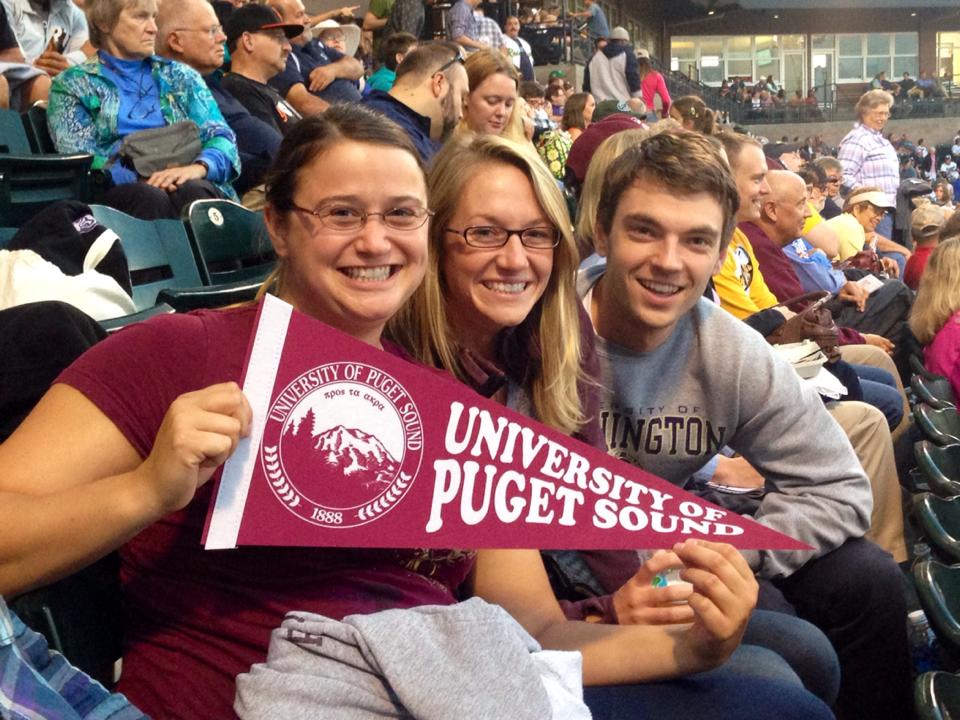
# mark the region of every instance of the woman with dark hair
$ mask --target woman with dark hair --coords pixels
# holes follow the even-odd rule
[[[94,156],[93,169],[105,171],[108,189],[102,202],[144,219],[179,218],[181,209],[197,198],[237,197],[230,183],[238,177],[240,164],[235,137],[199,74],[188,66],[155,55],[157,5],[155,0],[87,0],[85,6],[91,42],[99,51],[88,60],[57,75],[51,88],[48,115],[49,130],[59,152],[89,153]],[[146,132],[164,128],[170,130],[163,140],[154,136],[139,154],[126,146]]]
[[[537,143],[537,151],[556,179],[563,181],[565,174],[566,159],[573,143],[591,123],[596,104],[591,93],[576,93],[569,96],[566,101],[560,128],[542,133]]]

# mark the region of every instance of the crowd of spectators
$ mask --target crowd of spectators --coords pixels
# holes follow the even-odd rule
[[[845,718],[906,718],[912,711],[901,569],[908,558],[892,439],[908,426],[903,389],[913,292],[903,281],[923,275],[893,221],[904,164],[883,131],[894,98],[881,86],[860,98],[857,124],[834,152],[817,138],[764,143],[720,125],[718,114],[697,96],[671,98],[662,75],[592,0],[582,14],[595,47],[581,93],[557,70],[543,87],[534,79],[532,49],[519,35],[520,17],[486,18],[475,0],[458,0],[449,11],[447,41],[423,42],[424,8],[417,1],[374,2],[359,24],[350,6],[311,18],[300,0],[230,5],[219,0],[86,0],[83,13],[67,0],[51,0],[42,19],[28,0],[2,0],[0,39],[15,37],[22,72],[5,75],[7,95],[20,108],[47,94],[49,129],[59,151],[92,153],[103,201],[144,219],[175,218],[196,198],[234,197],[263,212],[280,264],[266,289],[363,342],[443,370],[502,403],[810,545],[805,552],[737,551],[726,545],[683,545],[661,554],[568,551],[545,556],[464,551],[392,553],[293,556],[244,550],[220,567],[196,543],[212,474],[250,425],[249,409],[236,384],[254,317],[251,306],[149,324],[109,340],[66,373],[30,420],[0,450],[0,489],[12,531],[0,535],[0,591],[18,592],[67,573],[130,541],[124,560],[131,628],[137,628],[119,687],[142,709],[161,718],[202,706],[229,713],[238,674],[237,711],[291,701],[292,695],[248,667],[267,658],[267,632],[280,604],[304,602],[332,615],[453,602],[466,591],[502,606],[547,647],[580,650],[594,717],[768,717],[829,718],[831,705]],[[165,486],[138,499],[136,517],[109,518],[89,541],[39,543],[44,530],[64,534],[63,503],[91,512],[109,487],[127,487],[132,479]],[[815,336],[829,378],[805,385],[770,346],[811,309],[810,291],[826,295],[827,330]],[[111,386],[135,387],[134,375],[113,378],[107,370],[126,357],[125,369],[200,347],[213,372],[175,363],[144,407]],[[933,248],[953,209],[946,183],[906,219],[922,247]],[[816,100],[792,98],[770,77],[760,83],[725,82],[721,93],[761,109]],[[81,457],[35,458],[37,441],[59,417],[70,421],[63,443]],[[130,149],[147,138],[173,137],[165,163],[142,163]],[[205,430],[177,465],[171,418]],[[0,604],[0,640],[38,643]],[[651,583],[668,565],[682,566],[686,590]],[[950,183],[959,180],[955,147],[933,171]],[[182,662],[158,672],[181,641],[190,647]],[[34,461],[45,470],[42,489],[28,485]],[[227,449],[208,450],[209,435],[224,436]],[[374,69],[364,65],[365,42],[379,59]],[[171,692],[181,682],[212,694]],[[288,641],[307,636],[286,624]],[[552,567],[554,599],[542,563]]]

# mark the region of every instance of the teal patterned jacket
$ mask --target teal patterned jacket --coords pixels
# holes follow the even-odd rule
[[[89,153],[94,155],[93,169],[102,168],[117,156],[122,140],[117,130],[120,99],[118,89],[101,71],[100,59],[95,55],[84,62],[58,74],[51,85],[48,110],[48,123],[51,136],[58,150],[63,153]],[[169,125],[184,120],[193,120],[198,126],[203,148],[220,150],[234,166],[230,181],[239,176],[240,164],[235,135],[225,121],[213,97],[199,74],[188,65],[151,55],[152,74],[159,87],[161,113]],[[230,182],[214,183],[230,199],[238,198]]]

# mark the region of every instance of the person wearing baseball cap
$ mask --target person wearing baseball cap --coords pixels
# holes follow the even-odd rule
[[[593,55],[585,69],[583,84],[584,91],[592,93],[598,103],[607,100],[626,100],[632,97],[641,97],[641,77],[637,58],[630,44],[630,36],[625,28],[617,26],[610,32],[608,44]]]
[[[895,211],[895,205],[886,193],[878,187],[861,187],[853,190],[847,197],[843,213],[852,215],[863,229],[865,242],[872,245],[881,259],[886,270],[893,278],[902,276],[906,261],[910,256],[910,252],[904,247],[881,235],[877,231],[888,211]],[[852,246],[841,238],[840,251],[840,259],[846,259],[863,249],[864,243],[855,242]]]
[[[938,245],[945,220],[943,212],[940,208],[928,203],[916,208],[911,215],[911,232],[915,245],[915,250],[906,263],[903,280],[912,290],[917,290],[928,260],[935,247]]]
[[[266,83],[284,69],[291,51],[290,39],[302,34],[304,25],[283,22],[274,9],[263,5],[248,4],[233,11],[228,20],[225,31],[231,56],[231,71],[222,77],[221,86],[255,117],[263,121],[284,135],[301,119],[301,114],[283,99],[275,89]]]

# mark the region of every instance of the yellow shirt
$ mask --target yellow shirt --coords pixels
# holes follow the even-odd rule
[[[751,245],[745,234],[738,227],[734,233],[723,264],[719,273],[712,277],[723,308],[738,318],[742,319],[778,303],[777,299],[767,286],[760,271],[758,263]]]
[[[837,259],[844,260],[854,255],[863,249],[865,242],[865,230],[851,213],[843,213],[824,222],[836,232],[839,242]]]
[[[810,210],[811,214],[805,221],[801,236],[804,236],[812,230],[816,226],[824,222],[824,219],[812,202],[807,202],[808,206]]]

